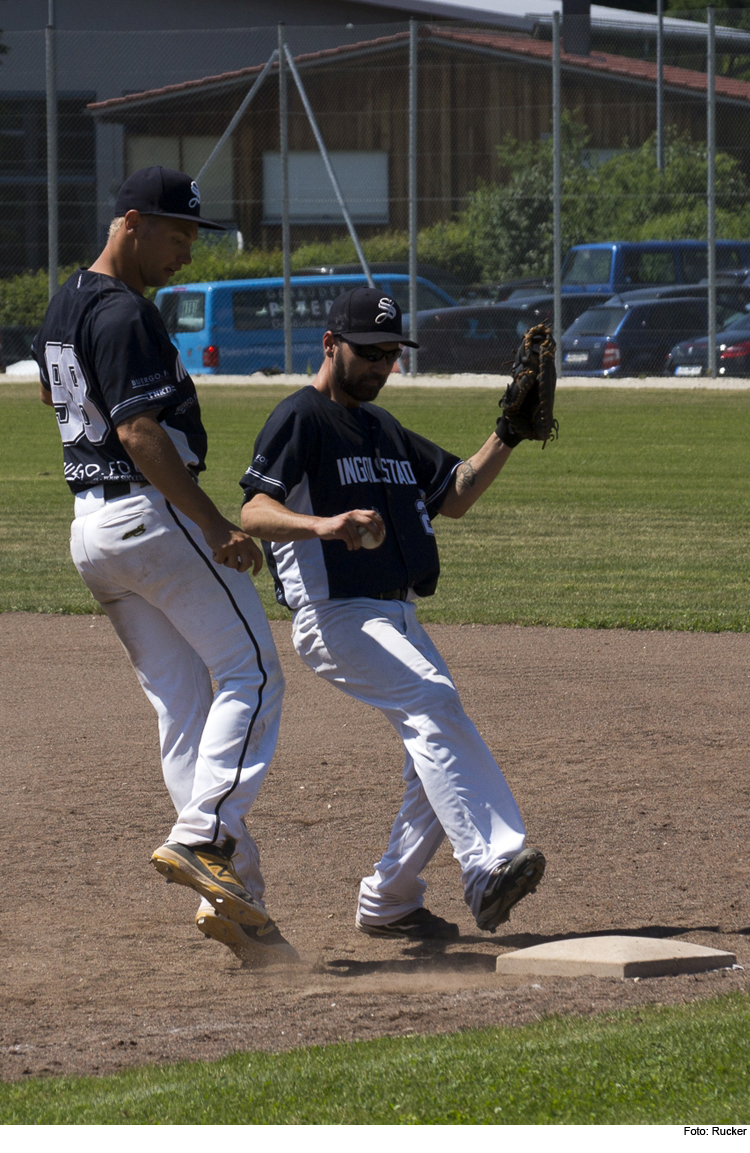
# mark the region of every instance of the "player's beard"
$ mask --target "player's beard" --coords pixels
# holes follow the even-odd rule
[[[360,403],[374,400],[378,396],[388,377],[369,369],[357,374],[351,368],[347,369],[341,349],[337,347],[334,352],[332,371],[333,381],[336,387],[355,400]]]

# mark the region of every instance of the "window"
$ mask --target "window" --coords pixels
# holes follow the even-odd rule
[[[746,331],[750,330],[750,314],[742,312],[738,312],[726,318],[723,323],[723,327],[728,330],[735,330]]]
[[[0,102],[0,276],[9,276],[27,270],[47,268],[48,259],[47,242],[46,112],[44,98],[3,96]],[[92,93],[75,97],[59,96],[58,106],[59,204],[59,253],[61,265],[89,262],[96,254],[96,175],[93,119],[85,111],[86,102],[95,98]]]
[[[234,291],[232,295],[234,326],[237,331],[244,331],[283,328],[283,286]],[[291,285],[292,328],[313,328],[324,329],[328,312],[333,301],[340,291],[340,285],[335,284]]]
[[[205,326],[205,293],[192,291],[178,291],[164,294],[159,301],[159,307],[167,330],[170,335],[182,332],[201,332]]]
[[[220,136],[160,136],[135,134],[126,137],[126,176],[140,169],[157,165],[175,169],[196,176],[219,140]],[[201,200],[201,215],[222,222],[234,222],[235,216],[233,173],[233,139],[229,139],[200,182]]]
[[[438,308],[445,308],[447,304],[446,300],[432,288],[417,282],[417,310],[426,310]],[[399,305],[403,313],[409,313],[409,281],[389,281],[390,292]],[[375,283],[379,285],[377,278]]]
[[[642,251],[625,249],[623,253],[623,272],[625,281],[633,287],[643,285],[671,284],[677,282],[674,252],[669,250],[655,251]]]
[[[614,332],[628,312],[627,308],[600,308],[589,310],[579,317],[568,330],[567,336],[577,335],[604,336]]]
[[[573,253],[566,258],[565,266],[562,276],[562,284],[596,284],[609,282],[612,257],[612,251],[608,249],[583,249]]]
[[[685,281],[689,283],[695,283],[707,278],[708,274],[707,261],[707,244],[699,248],[684,250],[682,254],[683,273]],[[743,267],[742,252],[737,248],[716,245],[716,261],[717,271],[724,271]]]
[[[384,152],[331,152],[329,156],[348,210],[353,220],[362,223],[387,223],[389,219],[389,191],[388,154]],[[341,223],[342,214],[322,157],[318,152],[290,152],[289,157],[289,198],[291,223]],[[263,222],[267,224],[281,223],[282,215],[281,178],[281,155],[268,152],[263,154]]]

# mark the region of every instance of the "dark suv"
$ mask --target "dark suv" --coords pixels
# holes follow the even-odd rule
[[[417,360],[419,373],[509,373],[522,335],[533,325],[544,322],[552,325],[554,298],[550,293],[536,296],[514,298],[496,305],[479,305],[423,311],[418,314],[418,341],[420,346]],[[562,297],[562,324],[563,330],[592,303],[592,294],[572,294]],[[400,363],[402,371],[409,372],[410,353],[405,349]]]
[[[691,336],[705,333],[707,325],[707,303],[705,299],[681,298],[651,300],[619,305],[608,305],[592,309],[584,313],[567,329],[562,338],[562,359],[563,375],[610,377],[653,375],[663,375],[668,353],[676,343]]]

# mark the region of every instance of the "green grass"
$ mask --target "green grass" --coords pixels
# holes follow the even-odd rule
[[[540,624],[555,626],[654,628],[746,631],[750,626],[750,472],[746,466],[750,394],[742,392],[631,392],[560,390],[557,405],[562,437],[542,451],[539,445],[520,445],[497,482],[461,522],[435,518],[443,569],[437,595],[420,604],[423,621]],[[80,583],[66,552],[71,501],[60,475],[61,448],[51,411],[42,409],[31,386],[0,386],[3,427],[0,610],[91,612],[91,599]],[[253,441],[266,416],[288,388],[202,387],[201,399],[210,445],[205,487],[227,514],[236,519],[241,495],[237,483],[250,459]],[[497,396],[489,390],[438,390],[419,388],[386,391],[382,402],[406,424],[464,457],[476,449],[495,424]],[[266,570],[257,583],[269,616],[285,615],[275,602]]]
[[[0,1086],[0,1122],[7,1124],[525,1124],[747,1124],[750,1119],[750,997],[736,994],[679,1008],[651,1007],[581,1019],[549,1018],[523,1028],[475,1030],[441,1036],[388,1039],[295,1050],[280,1054],[242,1053],[214,1062],[143,1068],[108,1077],[44,1079]]]

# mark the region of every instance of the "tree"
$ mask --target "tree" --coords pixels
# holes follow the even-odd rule
[[[705,145],[667,129],[664,171],[656,169],[654,137],[633,151],[624,140],[622,152],[595,167],[584,167],[581,161],[589,140],[586,128],[567,112],[562,118],[562,251],[576,243],[619,240],[705,238],[707,230],[706,184],[707,158]],[[521,144],[507,137],[500,149],[500,160],[512,175],[505,186],[481,185],[471,197],[463,218],[469,230],[483,279],[492,280],[551,274],[553,261],[552,142]],[[716,159],[717,233],[724,238],[750,238],[750,187],[735,158],[719,152]]]
[[[472,195],[462,218],[469,231],[483,280],[500,280],[526,276],[550,274],[552,267],[553,219],[552,191],[553,161],[553,141],[521,143],[508,135],[498,149],[499,164],[511,175],[508,184],[503,186],[483,184]],[[587,129],[567,113],[562,116],[561,158],[564,199],[571,192],[577,195],[583,194],[591,174],[580,165],[580,156],[588,141]],[[563,210],[563,225],[566,233],[564,248],[574,242],[568,228],[568,214]]]

